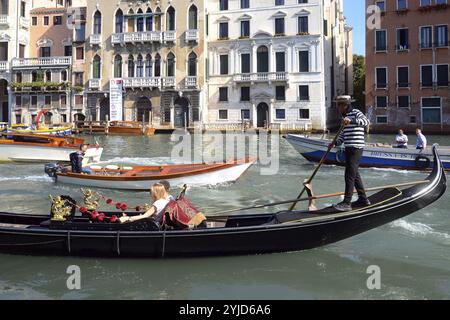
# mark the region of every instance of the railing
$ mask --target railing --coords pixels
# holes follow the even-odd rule
[[[387,90],[388,88],[388,84],[386,83],[378,83],[374,85],[376,90]]]
[[[90,79],[89,82],[89,88],[92,89],[100,89],[101,85],[101,79]]]
[[[161,85],[161,78],[159,77],[147,77],[145,78],[125,78],[123,79],[123,83],[125,88],[141,88],[156,87],[160,87]]]
[[[20,25],[24,27],[28,28],[30,24],[30,20],[26,18],[22,17],[20,17]]]
[[[420,82],[420,88],[425,89],[436,89],[450,86],[450,82],[439,81],[437,82]]]
[[[92,34],[90,37],[90,44],[93,45],[100,45],[102,42],[102,35],[100,34]]]
[[[150,32],[139,32],[123,33],[119,33],[113,34],[111,40],[112,44],[138,43],[153,42],[161,42],[162,38],[162,32],[158,31],[152,31]]]
[[[0,15],[0,25],[8,25],[9,23],[9,16],[7,15]]]
[[[448,41],[442,41],[438,42],[435,42],[434,45],[435,48],[448,48],[450,44],[450,42]]]
[[[410,88],[411,87],[411,83],[402,82],[398,82],[397,84],[397,88],[400,89]]]
[[[164,88],[169,87],[175,87],[175,81],[176,83],[175,77],[166,77],[164,78],[163,79],[163,86]]]
[[[7,61],[0,61],[0,71],[8,71],[9,69],[9,62]]]
[[[70,66],[72,62],[72,58],[70,57],[46,57],[42,58],[16,58],[12,59],[12,67],[20,68],[21,67],[27,67],[44,66],[51,67],[66,66]]]
[[[164,34],[164,41],[167,42],[175,42],[176,40],[176,31],[165,31]]]
[[[199,31],[196,29],[190,29],[192,30],[187,30],[185,34],[185,41],[188,42],[198,42],[199,38]]]
[[[260,82],[281,81],[288,81],[288,74],[285,72],[276,72],[272,73],[263,73],[243,74],[239,74],[234,76],[234,81],[237,82]]]
[[[184,87],[189,88],[196,88],[197,86],[197,76],[187,76],[185,79],[184,83]]]
[[[410,48],[409,44],[402,44],[404,45],[397,44],[396,46],[396,50],[399,51],[408,51]]]

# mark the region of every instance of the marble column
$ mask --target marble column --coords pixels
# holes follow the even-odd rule
[[[253,42],[252,45],[252,58],[251,56],[252,62],[252,68],[251,73],[257,73],[257,47],[255,42]]]

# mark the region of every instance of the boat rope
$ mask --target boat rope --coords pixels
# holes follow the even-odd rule
[[[120,249],[120,230],[118,230],[116,240],[116,251],[118,256],[122,255],[121,254]]]
[[[71,233],[72,232],[68,231],[67,236],[67,248],[69,255],[71,252]]]
[[[162,253],[162,258],[166,257],[165,256],[165,252],[166,240],[166,230],[164,230],[163,234],[163,238]]]

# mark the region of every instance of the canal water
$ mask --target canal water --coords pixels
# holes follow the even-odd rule
[[[241,299],[450,299],[450,237],[449,196],[445,195],[443,199],[428,208],[403,219],[353,238],[319,249],[296,253],[220,258],[152,260],[78,258],[66,257],[37,257],[0,255],[0,299]],[[273,158],[279,157],[279,168],[267,176],[267,162],[255,165],[235,184],[189,188],[188,197],[208,215],[223,210],[244,207],[260,203],[296,198],[301,186],[301,182],[311,174],[314,166],[299,156],[287,142],[282,139],[278,142],[271,141],[274,147]],[[79,187],[56,184],[43,174],[43,165],[17,164],[0,164],[0,211],[45,214],[49,211],[49,195],[69,194],[80,200]],[[107,163],[156,164],[179,162],[170,155],[177,144],[169,135],[151,137],[96,137],[105,148],[103,158]],[[427,175],[421,173],[393,170],[363,169],[362,174],[367,187],[420,180]],[[332,166],[324,166],[313,183],[316,193],[331,193],[343,190],[343,169]],[[100,191],[109,197],[133,205],[148,202],[148,194],[144,192]],[[67,268],[73,265],[81,267],[81,290],[67,290]],[[372,266],[380,267],[381,274],[381,290],[368,290],[368,269]],[[391,143],[392,136],[370,136],[370,141]],[[430,137],[430,141],[449,146],[448,137]],[[321,206],[340,199],[321,201]],[[92,137],[87,137],[89,142],[93,142]]]

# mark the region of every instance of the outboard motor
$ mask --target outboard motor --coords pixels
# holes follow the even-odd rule
[[[51,163],[45,165],[45,172],[49,177],[57,179],[57,173],[63,172],[64,170],[64,168],[58,163]]]

